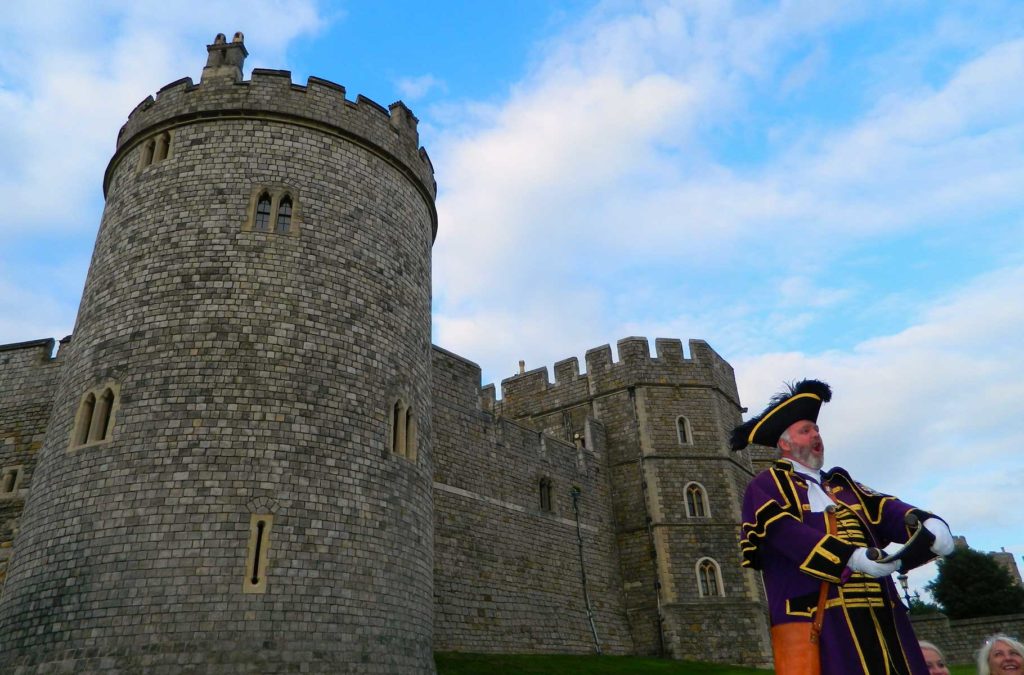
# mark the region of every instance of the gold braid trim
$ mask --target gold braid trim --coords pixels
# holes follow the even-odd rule
[[[821,539],[801,565],[799,569],[811,576],[834,583],[840,583],[846,560],[848,559],[853,547],[849,544],[832,535],[826,535]]]
[[[802,515],[796,490],[792,482],[791,464],[787,462],[777,462],[769,471],[782,498],[782,504],[775,500],[771,500],[762,505],[755,514],[753,522],[744,522],[741,527],[744,536],[740,543],[742,558],[741,566],[760,570],[759,549],[760,543],[764,538],[770,525],[781,518],[792,517],[802,522]]]

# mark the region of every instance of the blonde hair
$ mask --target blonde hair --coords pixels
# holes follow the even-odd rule
[[[995,634],[986,639],[977,653],[977,663],[978,675],[991,675],[991,671],[988,662],[989,656],[996,642],[1003,642],[1019,653],[1024,658],[1024,645],[1016,639],[1003,634]]]
[[[922,650],[927,649],[933,651],[938,654],[941,660],[945,661],[946,657],[945,658],[943,651],[934,644],[928,641],[920,640],[919,642],[919,646]]]

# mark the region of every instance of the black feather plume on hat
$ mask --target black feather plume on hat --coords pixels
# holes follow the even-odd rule
[[[832,394],[829,385],[818,380],[806,379],[796,383],[787,383],[788,391],[775,394],[763,412],[738,426],[733,430],[730,439],[730,447],[734,450],[741,450],[751,443],[770,446],[775,446],[782,433],[793,423],[806,419],[816,422],[821,405],[830,401]]]

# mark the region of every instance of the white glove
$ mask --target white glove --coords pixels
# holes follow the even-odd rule
[[[941,556],[946,556],[953,552],[954,548],[954,541],[949,528],[946,523],[939,519],[934,517],[926,519],[922,525],[936,538],[931,547],[931,551]]]
[[[874,578],[887,576],[897,571],[899,565],[899,561],[895,561],[887,563],[879,563],[869,559],[867,555],[868,548],[861,547],[856,549],[847,562],[846,566],[855,572],[859,572]]]

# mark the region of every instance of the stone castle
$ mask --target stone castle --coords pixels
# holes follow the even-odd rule
[[[187,78],[170,83],[131,111],[104,176],[105,207],[72,338],[26,342],[0,346],[0,664],[1,672],[221,672],[434,673],[433,651],[612,653],[762,665],[770,662],[764,595],[757,576],[740,568],[737,541],[740,500],[757,458],[728,451],[727,436],[742,414],[732,367],[702,341],[656,340],[653,356],[646,339],[633,337],[586,352],[584,373],[576,357],[533,371],[482,388],[480,367],[431,343],[431,247],[437,228],[433,168],[418,140],[416,117],[400,101],[386,109],[321,78],[294,85],[287,71],[256,69],[243,80],[245,49],[241,34],[212,43],[199,85]]]

